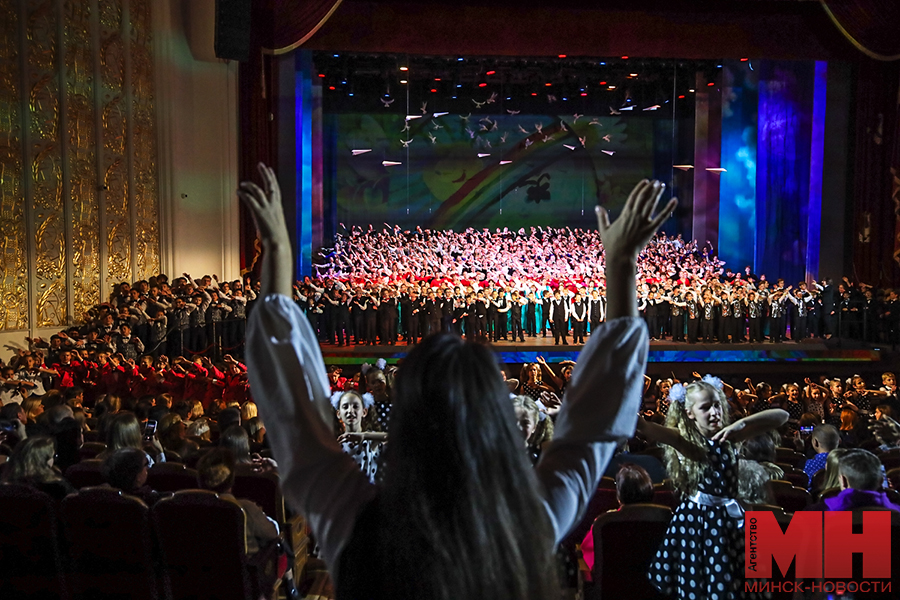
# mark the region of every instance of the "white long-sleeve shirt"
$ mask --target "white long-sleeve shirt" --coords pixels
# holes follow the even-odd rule
[[[329,401],[330,387],[317,336],[296,304],[287,296],[269,295],[260,301],[249,320],[247,342],[247,366],[252,389],[266,424],[273,454],[278,463],[284,496],[292,507],[306,516],[336,583],[340,574],[335,572],[342,551],[352,536],[357,516],[375,498],[377,490],[336,442],[332,429],[333,409]],[[545,450],[536,468],[541,494],[558,543],[580,519],[618,443],[634,435],[649,345],[646,326],[640,318],[619,318],[601,326],[581,352],[556,422],[554,441]]]

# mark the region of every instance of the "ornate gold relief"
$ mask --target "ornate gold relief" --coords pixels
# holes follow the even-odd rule
[[[107,273],[109,284],[149,277],[159,271],[158,195],[150,15],[152,0],[131,0],[124,11],[125,0],[0,0],[0,227],[4,233],[0,243],[0,331],[65,325],[69,320],[78,322],[89,308],[100,301],[101,277]],[[37,320],[29,323],[29,307],[36,306]],[[105,264],[100,263],[101,250],[109,253]],[[132,254],[138,270],[132,271]],[[24,57],[24,74],[19,58]]]
[[[30,145],[29,150],[32,183],[31,187],[34,225],[33,241],[35,250],[34,277],[38,327],[60,326],[66,324],[65,277],[66,247],[62,176],[62,152],[59,132],[60,114],[60,74],[57,67],[59,49],[57,39],[60,18],[53,0],[31,0],[28,4],[28,19],[26,25],[27,56],[26,76],[29,83]]]
[[[135,275],[137,279],[147,279],[160,271],[159,248],[157,176],[156,165],[156,137],[153,100],[153,78],[151,44],[151,2],[147,0],[133,0],[130,5],[132,26],[130,53],[131,58],[132,110],[134,144],[133,165],[133,200],[136,208],[135,235],[136,243],[135,247],[137,271]]]
[[[93,42],[91,34],[91,3],[77,0],[66,0],[64,6],[65,24],[64,28],[65,72],[67,107],[67,155],[70,192],[70,208],[72,232],[71,260],[73,265],[71,286],[73,319],[80,320],[85,312],[100,301],[99,220],[99,205],[96,151],[97,138],[95,123],[95,86],[93,62]]]
[[[132,247],[126,148],[129,119],[125,85],[126,53],[122,36],[123,22],[122,0],[101,0],[99,4],[100,10],[100,41],[101,75],[103,104],[102,111],[103,143],[101,163],[104,169],[106,237],[108,283],[112,286],[124,281],[132,282],[131,257]]]
[[[28,327],[27,245],[25,223],[25,206],[22,155],[22,135],[20,101],[21,85],[21,75],[18,49],[20,20],[15,0],[0,0],[0,228],[4,235],[0,239],[0,330],[24,329]]]

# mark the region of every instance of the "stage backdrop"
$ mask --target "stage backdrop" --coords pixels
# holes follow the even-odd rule
[[[421,118],[407,120],[404,114],[326,114],[324,144],[326,173],[332,168],[331,185],[338,221],[348,227],[389,224],[404,227],[460,228],[553,226],[595,227],[594,206],[598,202],[614,210],[620,206],[636,180],[649,176],[671,182],[672,119],[656,119],[649,115],[599,116],[497,114],[474,112],[464,115],[427,113]]]

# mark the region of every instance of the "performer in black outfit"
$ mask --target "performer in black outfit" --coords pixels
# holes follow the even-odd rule
[[[742,296],[743,292],[737,293],[732,299],[731,304],[733,324],[732,328],[733,338],[734,342],[745,342],[746,323],[745,318],[746,314],[746,302]]]
[[[553,328],[555,345],[559,345],[561,338],[563,345],[568,345],[567,339],[568,327],[568,306],[566,301],[562,299],[559,291],[554,293],[554,298],[550,305],[550,309],[548,315]]]
[[[764,299],[758,298],[756,292],[752,291],[748,294],[747,311],[749,319],[749,338],[751,342],[763,342],[762,321],[766,314],[767,305]]]
[[[684,303],[681,295],[676,295],[669,301],[671,319],[672,337],[673,341],[678,341],[682,342],[685,340]]]
[[[536,337],[537,333],[536,314],[536,304],[537,300],[533,293],[528,293],[526,297],[527,304],[525,304],[525,329],[527,334],[531,337]]]
[[[699,320],[701,307],[697,300],[694,299],[692,291],[685,294],[685,310],[687,314],[687,335],[689,343],[696,343],[698,340]]]
[[[475,306],[475,316],[476,320],[475,329],[475,337],[484,337],[487,333],[488,312],[487,301],[485,300],[483,292],[479,292],[476,297]]]
[[[584,344],[584,337],[586,333],[587,325],[587,318],[588,304],[582,293],[578,292],[575,299],[571,304],[570,309],[570,315],[572,322],[573,343],[577,343]]]
[[[548,326],[550,319],[550,309],[553,302],[553,299],[548,290],[544,290],[542,300],[542,320],[541,327],[542,337],[546,337]]]
[[[522,302],[518,292],[514,291],[511,296],[510,306],[509,315],[510,313],[511,335],[512,342],[518,338],[520,342],[525,342],[521,325],[522,309]]]
[[[416,344],[421,337],[422,324],[424,319],[425,311],[425,307],[424,303],[416,291],[412,291],[409,295],[408,306],[409,311],[407,343]]]

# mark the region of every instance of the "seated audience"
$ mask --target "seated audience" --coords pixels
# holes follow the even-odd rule
[[[884,475],[881,462],[875,455],[865,450],[856,448],[847,450],[839,457],[838,467],[841,492],[835,496],[827,498],[806,508],[811,511],[845,511],[857,508],[876,507],[888,508],[900,512],[900,506],[890,501],[883,490]]]
[[[811,487],[813,477],[817,472],[825,467],[826,460],[829,452],[837,448],[840,443],[840,436],[838,430],[834,427],[830,425],[818,425],[813,430],[811,437],[811,446],[816,455],[807,461],[804,470],[809,479],[809,487]]]
[[[161,443],[165,451],[176,453],[181,459],[185,459],[195,453],[200,448],[197,444],[191,440],[187,439],[187,428],[179,415],[173,412],[166,415],[159,424],[157,432]]]
[[[125,447],[117,450],[108,456],[104,462],[102,472],[107,484],[125,493],[139,498],[149,506],[151,506],[162,497],[160,493],[152,489],[146,484],[150,465],[146,455],[142,450],[129,447]]]
[[[246,516],[248,554],[255,554],[261,547],[277,539],[279,533],[277,523],[268,517],[258,505],[249,500],[235,498],[232,494],[235,476],[235,459],[230,450],[221,447],[210,450],[197,463],[198,481],[201,488],[218,493],[221,498],[236,502],[243,508]]]
[[[615,476],[616,486],[616,494],[619,504],[619,511],[624,505],[634,504],[651,503],[654,495],[654,485],[647,471],[637,464],[625,463],[619,469]],[[589,570],[586,576],[590,577],[589,573],[593,571],[594,561],[594,549],[593,530],[591,527],[581,544],[582,556]]]
[[[53,439],[45,436],[35,436],[17,444],[10,457],[4,469],[3,478],[5,482],[26,484],[48,494],[56,500],[60,500],[69,494],[76,492],[75,488],[53,468],[56,449]]]
[[[133,413],[123,412],[114,416],[110,421],[107,433],[107,448],[96,457],[100,459],[105,459],[110,455],[121,448],[129,447],[144,451],[144,446],[140,424]],[[147,442],[152,446],[156,453],[156,459],[147,452],[147,458],[151,467],[157,462],[165,462],[165,452],[156,435],[153,435]]]

